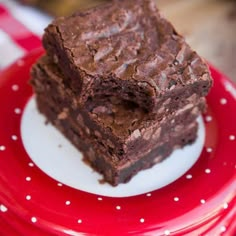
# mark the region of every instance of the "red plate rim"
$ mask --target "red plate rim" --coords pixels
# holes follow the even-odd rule
[[[0,216],[7,221],[12,228],[16,228],[20,232],[40,232],[54,233],[60,235],[69,234],[73,235],[80,233],[102,235],[116,235],[154,233],[158,235],[181,235],[189,233],[224,232],[234,232],[236,225],[232,218],[236,216],[236,177],[235,147],[236,141],[236,114],[235,110],[236,104],[236,89],[233,83],[212,66],[210,66],[211,72],[214,79],[214,86],[207,98],[208,106],[207,112],[204,116],[206,131],[206,139],[204,148],[198,161],[187,173],[173,183],[161,189],[148,193],[130,197],[119,198],[99,196],[81,191],[59,184],[54,180],[50,178],[34,165],[24,149],[20,135],[20,127],[21,115],[25,105],[32,94],[31,88],[27,82],[29,78],[29,71],[32,64],[44,51],[40,48],[27,55],[3,71],[0,75],[0,100],[2,112],[0,119],[0,164],[2,171],[0,178],[0,199],[1,209]]]

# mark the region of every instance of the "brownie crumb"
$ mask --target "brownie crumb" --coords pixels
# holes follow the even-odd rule
[[[105,184],[106,182],[107,181],[103,178],[98,180],[99,184]]]

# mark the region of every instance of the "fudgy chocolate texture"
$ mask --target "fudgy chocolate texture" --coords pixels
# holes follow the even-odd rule
[[[76,13],[69,17],[62,17],[55,20],[46,28],[43,38],[43,44],[48,54],[60,68],[65,76],[66,80],[64,81],[73,91],[77,96],[78,104],[84,104],[88,99],[97,95],[113,95],[127,100],[134,101],[140,106],[149,111],[157,112],[162,106],[163,102],[170,98],[172,100],[182,98],[187,95],[196,94],[200,97],[207,94],[212,84],[212,82],[207,65],[189,46],[185,41],[183,37],[178,34],[170,23],[159,13],[154,2],[150,0],[133,0],[123,1],[116,1],[85,11]]]
[[[125,102],[113,97],[103,99],[99,98],[96,103],[87,101],[86,107],[82,108],[75,104],[72,106],[74,98],[71,94],[71,91],[58,81],[60,77],[55,79],[58,75],[51,70],[44,70],[41,63],[37,63],[32,70],[32,83],[36,93],[39,96],[47,98],[48,103],[58,108],[59,113],[57,119],[62,120],[70,117],[77,131],[81,133],[81,136],[88,138],[88,143],[98,146],[97,148],[105,155],[113,159],[128,159],[137,158],[150,152],[154,147],[163,142],[166,133],[178,132],[185,127],[185,123],[193,122],[199,114],[204,109],[205,101],[203,98],[193,103],[189,103],[174,112],[163,117],[159,121],[152,117],[146,112],[133,104],[129,102]]]
[[[179,109],[182,110],[186,108],[192,106],[189,104],[193,104],[193,106],[199,102],[199,100],[202,100],[202,97],[197,94],[194,87],[188,88],[184,87],[179,91],[177,92],[176,90],[171,93],[169,97],[166,96],[157,113],[149,113],[148,119],[159,121],[165,116],[167,116]],[[47,55],[45,55],[39,59],[33,69],[34,74],[31,76],[38,78],[40,81],[40,77],[44,78],[45,77],[49,79],[57,82],[61,86],[60,90],[64,90],[67,94],[67,95],[73,99],[72,106],[75,107],[79,107],[80,105],[78,102],[78,96],[73,91],[68,84],[67,78],[66,78],[58,67],[57,64],[53,63]],[[110,95],[104,95],[100,94],[88,99],[84,105],[84,107],[90,107],[93,105],[102,104],[105,102],[110,101],[113,103],[120,100],[126,100],[123,98],[119,98],[116,94]],[[145,115],[145,109],[141,109]],[[135,100],[134,104],[137,104]],[[181,91],[180,95],[179,93]]]
[[[88,144],[86,137],[82,136],[74,126],[73,126],[69,116],[64,119],[58,119],[58,115],[61,113],[57,106],[48,103],[48,100],[43,96],[37,96],[37,103],[39,111],[45,115],[49,121],[59,129],[84,155],[84,160],[92,166],[95,170],[99,172],[103,175],[105,180],[114,186],[118,185],[120,183],[126,183],[135,175],[141,170],[146,169],[151,167],[155,164],[161,161],[171,154],[176,148],[180,148],[188,144],[192,143],[196,139],[197,127],[198,127],[196,122],[191,123],[186,125],[185,129],[182,129],[180,132],[166,133],[166,137],[164,141],[157,146],[149,153],[139,158],[117,160],[112,159],[102,154],[97,150],[95,146]]]

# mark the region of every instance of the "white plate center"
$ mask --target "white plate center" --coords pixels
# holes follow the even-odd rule
[[[149,192],[163,187],[171,183],[180,177],[192,167],[199,157],[204,144],[205,132],[203,121],[200,117],[198,120],[199,126],[198,137],[195,143],[184,148],[173,152],[168,158],[150,169],[139,172],[130,182],[113,187],[108,184],[102,184],[98,181],[102,179],[102,176],[94,171],[82,161],[82,154],[55,128],[50,124],[45,125],[45,117],[38,113],[36,106],[35,97],[32,97],[26,106],[23,115],[21,123],[21,133],[24,146],[27,152],[33,161],[41,170],[54,179],[73,188],[91,193],[106,196],[119,197],[132,196]]]

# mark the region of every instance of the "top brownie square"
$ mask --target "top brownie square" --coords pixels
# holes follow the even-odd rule
[[[153,112],[158,112],[164,102],[170,103],[186,99],[194,94],[199,97],[206,95],[211,87],[212,82],[208,67],[198,54],[191,49],[182,36],[177,33],[172,25],[159,13],[154,2],[150,0],[131,0],[127,1],[121,0],[102,5],[82,12],[78,12],[68,17],[62,17],[55,20],[45,29],[45,33],[43,37],[43,44],[48,54],[60,68],[66,79],[65,83],[72,89],[77,96],[80,104],[84,104],[87,100],[99,95],[110,96],[108,95],[117,96],[123,99],[133,101],[147,110]]]

